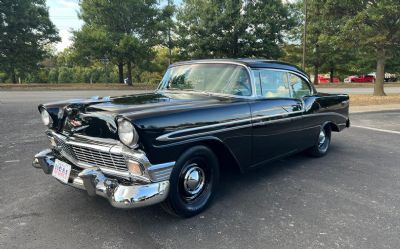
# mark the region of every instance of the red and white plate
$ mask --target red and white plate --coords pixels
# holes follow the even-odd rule
[[[54,165],[52,173],[52,177],[53,176],[57,179],[65,183],[68,183],[68,180],[70,175],[71,169],[71,165],[57,159],[56,158]]]

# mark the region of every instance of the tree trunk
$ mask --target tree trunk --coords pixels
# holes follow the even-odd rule
[[[385,92],[384,91],[384,86],[385,66],[385,59],[386,61],[385,49],[383,48],[378,48],[376,52],[377,52],[377,64],[376,75],[376,79],[374,87],[374,91],[373,95],[376,96],[386,96]]]
[[[333,83],[334,81],[334,68],[332,65],[330,68],[330,82]]]
[[[136,75],[136,82],[141,83],[142,83],[141,76],[140,72],[138,71]]]
[[[17,80],[15,70],[13,67],[11,70],[11,79],[13,84],[17,84]]]
[[[133,85],[132,82],[132,65],[130,61],[128,61],[127,66],[127,73],[128,81],[128,85],[132,86]]]
[[[123,68],[123,64],[124,63],[120,62],[119,61],[118,66],[119,82],[120,83],[124,83],[124,79]]]
[[[314,76],[315,74],[314,81],[314,85],[318,85],[319,83],[318,77],[319,71],[319,67],[318,65],[314,65]]]

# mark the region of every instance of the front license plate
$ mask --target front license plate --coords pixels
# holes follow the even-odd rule
[[[56,158],[52,173],[52,176],[65,183],[68,183],[68,180],[70,175],[71,169],[71,165],[57,159]]]

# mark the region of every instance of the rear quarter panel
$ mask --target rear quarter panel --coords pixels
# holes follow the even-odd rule
[[[334,124],[333,131],[340,131],[344,129],[348,123],[349,119],[349,96],[346,94],[334,94],[318,93],[315,95],[304,98],[305,110],[303,117],[303,120],[305,128],[305,132],[308,132],[309,137],[311,137],[310,141],[307,141],[307,146],[311,146],[315,142],[313,138],[317,139],[321,126],[327,123],[331,123]]]

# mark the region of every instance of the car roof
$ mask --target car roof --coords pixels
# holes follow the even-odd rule
[[[178,62],[174,63],[169,66],[172,67],[182,65],[201,63],[232,63],[241,64],[251,68],[268,68],[275,69],[288,70],[293,71],[302,75],[308,78],[308,76],[303,70],[296,66],[295,65],[276,60],[258,59],[242,58],[244,59],[210,59],[194,60]]]

